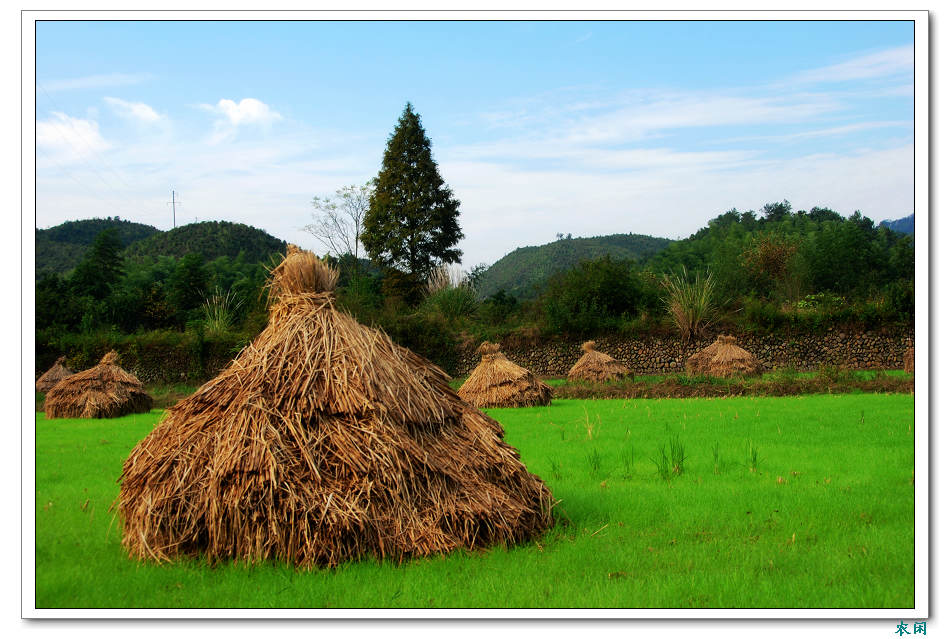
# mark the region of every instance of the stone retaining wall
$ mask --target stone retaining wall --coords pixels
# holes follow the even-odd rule
[[[824,365],[836,365],[854,369],[903,369],[903,356],[908,346],[913,346],[913,329],[851,332],[838,329],[821,334],[736,335],[738,344],[760,359],[767,370],[791,366],[800,371],[815,370]],[[596,349],[614,357],[630,368],[634,374],[649,374],[682,372],[687,358],[701,348],[712,342],[713,338],[688,346],[675,337],[653,337],[637,338],[612,336],[596,339]],[[506,346],[502,341],[502,349],[508,358],[538,375],[546,377],[564,377],[580,356],[582,340],[559,342],[554,341],[527,346]],[[457,376],[467,376],[481,359],[472,348],[460,353]]]

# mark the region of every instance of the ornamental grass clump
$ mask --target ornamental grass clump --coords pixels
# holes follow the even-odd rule
[[[175,406],[124,462],[116,506],[123,522],[122,543],[133,558],[162,562],[183,556],[255,562],[271,559],[300,566],[333,565],[366,557],[401,559],[525,541],[551,526],[551,495],[544,483],[520,462],[518,451],[504,442],[502,426],[459,398],[448,384],[448,376],[431,362],[393,343],[383,332],[364,326],[334,307],[333,292],[338,273],[310,253],[289,245],[286,259],[273,270],[270,286],[271,309],[268,326],[220,374]]]
[[[607,354],[594,350],[595,341],[587,341],[582,344],[583,354],[570,370],[568,374],[568,380],[573,381],[580,380],[598,382],[617,380],[631,372],[628,368]]]
[[[479,408],[498,407],[516,407],[549,405],[553,394],[553,388],[534,376],[531,372],[508,359],[500,350],[500,346],[496,343],[484,342],[477,348],[482,360],[458,391],[458,396]]]
[[[35,385],[36,392],[41,392],[46,393],[60,381],[73,374],[71,370],[64,365],[65,361],[65,356],[60,356],[51,367],[38,378]]]
[[[704,279],[697,273],[694,280],[689,279],[684,265],[680,273],[667,273],[662,276],[660,283],[665,292],[663,300],[664,307],[679,331],[683,341],[688,343],[706,334],[707,329],[718,320],[720,313],[715,298],[716,281],[709,271]]]
[[[906,373],[910,374],[914,374],[914,347],[912,346],[905,351],[903,358],[903,369]]]
[[[97,366],[66,377],[50,389],[45,398],[43,408],[47,418],[113,418],[135,413],[148,412],[152,406],[152,398],[146,393],[140,380],[134,375],[121,368],[118,364],[118,356],[115,351],[111,351],[102,358]]]

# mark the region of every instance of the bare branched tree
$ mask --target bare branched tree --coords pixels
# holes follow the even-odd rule
[[[338,189],[332,197],[313,197],[312,204],[315,210],[312,216],[314,221],[303,228],[321,242],[329,252],[339,258],[348,254],[353,256],[354,263],[358,269],[360,236],[372,193],[372,183],[368,182],[362,186],[350,185]]]

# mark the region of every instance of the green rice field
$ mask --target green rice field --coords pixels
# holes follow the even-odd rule
[[[120,523],[108,509],[118,493],[117,480],[124,458],[161,418],[162,411],[107,420],[48,420],[36,413],[36,608],[773,608],[912,608],[914,604],[914,429],[913,394],[850,394],[789,397],[639,400],[555,400],[550,407],[487,410],[505,426],[506,441],[518,448],[528,469],[542,477],[558,501],[556,526],[541,538],[523,545],[395,563],[370,559],[329,569],[297,570],[283,564],[209,564],[195,559],[159,565],[130,561],[120,544]]]

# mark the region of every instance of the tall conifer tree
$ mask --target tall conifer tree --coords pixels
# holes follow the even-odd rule
[[[431,152],[431,143],[410,103],[407,103],[384,152],[381,170],[374,180],[374,190],[365,219],[361,239],[367,252],[377,263],[408,274],[417,284],[421,283],[433,268],[441,263],[460,263],[461,251],[455,246],[464,237],[458,223],[459,203],[441,177]]]

